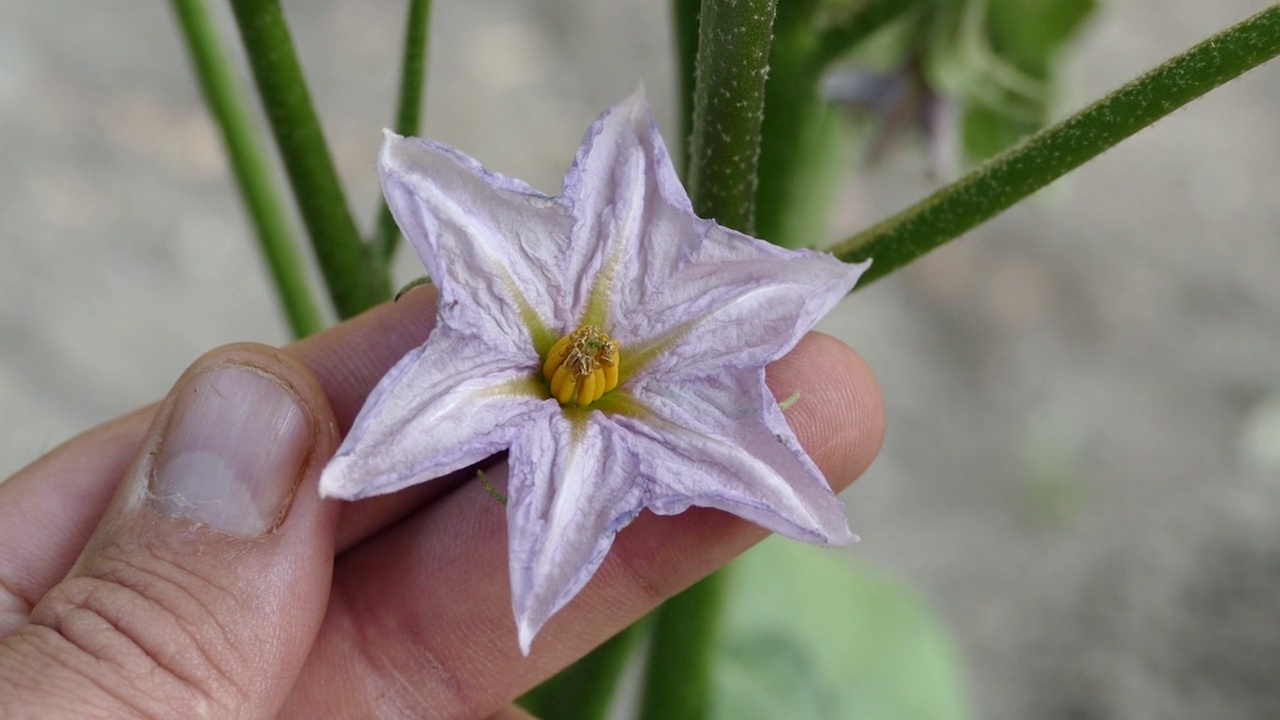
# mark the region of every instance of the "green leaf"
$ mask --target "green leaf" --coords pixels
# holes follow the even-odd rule
[[[1012,117],[995,109],[984,106],[970,106],[965,109],[961,121],[962,142],[966,154],[970,159],[979,160],[992,157],[1038,129],[1038,123]]]
[[[1097,0],[990,0],[987,24],[993,50],[1005,59],[1027,72],[1043,77],[1050,75],[1051,64],[1062,47],[1076,36],[1097,7]]]
[[[774,537],[750,552],[734,564],[715,674],[713,717],[728,720],[772,719],[945,720],[967,717],[965,687],[954,648],[942,625],[918,595],[833,552]]]

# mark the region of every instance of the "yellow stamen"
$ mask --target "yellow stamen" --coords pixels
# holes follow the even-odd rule
[[[591,400],[591,403],[598,399],[604,394],[607,384],[607,380],[605,372],[600,367],[593,371],[591,377],[594,383],[595,392]]]
[[[577,385],[577,380],[573,375],[569,368],[565,366],[561,366],[554,373],[551,383],[551,388],[553,393],[561,403],[568,403],[572,397]]]
[[[582,378],[578,389],[577,404],[582,407],[589,405],[595,399],[596,385],[596,376],[594,372]]]
[[[619,374],[620,350],[617,342],[593,325],[583,325],[571,333],[559,339],[548,352],[543,367],[543,374],[548,383],[552,395],[562,404],[568,404],[572,401],[580,407],[586,407],[617,386]]]

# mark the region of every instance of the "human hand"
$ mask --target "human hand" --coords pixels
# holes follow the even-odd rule
[[[187,371],[164,401],[85,432],[0,484],[0,713],[15,718],[152,717],[176,718],[363,717],[467,718],[522,715],[507,703],[761,539],[765,531],[730,515],[700,508],[667,518],[645,513],[619,535],[607,560],[582,594],[548,623],[527,659],[519,653],[511,608],[504,509],[467,473],[369,500],[345,504],[318,498],[316,479],[372,387],[398,358],[425,339],[435,316],[435,291],[426,287],[283,351],[258,345],[234,345],[208,352]],[[802,396],[785,414],[803,445],[838,492],[868,467],[883,438],[883,407],[871,373],[853,351],[827,336],[811,333],[791,353],[769,367],[768,383],[778,397]],[[505,470],[500,463],[485,473],[500,488]]]

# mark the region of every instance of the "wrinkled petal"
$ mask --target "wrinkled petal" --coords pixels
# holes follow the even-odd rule
[[[558,406],[518,387],[536,372],[536,355],[532,364],[515,364],[483,341],[442,326],[433,332],[427,343],[402,359],[378,384],[357,417],[352,428],[321,476],[320,491],[323,496],[355,499],[388,493],[454,472],[507,448],[520,427],[539,414],[559,413]]]
[[[558,264],[570,231],[570,218],[557,200],[541,194],[520,181],[486,171],[477,161],[447,146],[415,138],[404,138],[387,132],[379,165],[384,194],[399,227],[418,253],[440,292],[439,310],[449,325],[514,351],[531,347],[530,314],[546,325],[556,316],[557,299],[566,292],[560,285],[566,278]]]
[[[691,238],[696,240],[697,231],[691,205],[648,108],[643,89],[638,89],[631,97],[605,111],[588,130],[574,162],[564,180],[563,196],[575,219],[566,261],[566,271],[572,276],[594,278],[593,283],[582,283],[577,293],[567,298],[568,323],[577,323],[593,300],[604,305],[612,318],[624,316],[675,272]]]
[[[628,333],[643,333],[635,340],[618,331],[623,347],[643,348],[657,346],[658,352],[642,371],[643,375],[674,375],[687,378],[710,374],[724,367],[760,367],[786,353],[854,286],[871,261],[856,265],[844,263],[825,253],[780,248],[708,222],[709,229],[680,271],[663,283],[663,293],[655,293],[646,304],[632,309],[628,316]]]
[[[527,425],[511,449],[507,509],[513,603],[521,648],[527,654],[533,638],[548,619],[582,589],[602,562],[617,532],[637,515],[642,505],[642,486],[637,482],[636,461],[613,422],[598,412],[571,416],[558,412],[541,415]]]
[[[866,266],[848,266],[824,254],[777,248],[696,217],[646,105],[642,90],[593,123],[565,180],[562,198],[547,198],[523,183],[485,171],[477,162],[445,146],[387,135],[380,164],[384,191],[397,221],[440,289],[440,324],[425,346],[401,361],[380,384],[322,479],[323,493],[356,499],[444,475],[509,447],[508,519],[511,584],[520,644],[525,653],[544,622],[582,589],[603,560],[617,532],[645,506],[665,515],[697,505],[724,509],[775,531],[820,544],[852,541],[839,501],[800,446],[764,384],[764,365],[787,351],[850,289]],[[539,354],[584,322],[619,340],[621,363],[593,357],[624,377],[617,399],[584,411],[549,399]]]
[[[741,369],[692,382],[657,385],[633,396],[635,401],[648,410],[649,416],[618,416],[617,423],[634,434],[628,441],[640,460],[642,472],[649,484],[647,506],[657,514],[678,514],[691,506],[712,507],[738,515],[772,531],[804,541],[821,544],[844,544],[856,539],[849,530],[843,508],[819,470],[800,445],[764,383],[763,370]]]

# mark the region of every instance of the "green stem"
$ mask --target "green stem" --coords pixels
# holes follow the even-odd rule
[[[425,81],[427,45],[431,4],[430,0],[410,0],[406,19],[401,68],[399,95],[396,117],[395,132],[403,136],[419,135]],[[385,260],[389,260],[393,255],[399,239],[399,231],[388,206],[381,201],[375,234],[375,242]]]
[[[693,130],[694,96],[696,84],[696,55],[698,47],[700,0],[672,0],[672,9],[677,56],[678,84],[679,140],[676,163],[682,177],[687,176],[689,152],[689,145]]]
[[[314,301],[305,273],[304,261],[292,235],[283,201],[275,187],[261,147],[256,140],[254,128],[228,65],[206,6],[201,0],[171,0],[205,100],[220,129],[237,185],[256,231],[260,247],[266,259],[294,336],[302,337],[321,331],[326,325],[323,315]]]
[[[690,144],[689,192],[696,213],[703,217],[713,218],[723,225],[748,233],[752,232],[754,224],[754,203],[760,147],[760,136],[772,27],[776,9],[775,0],[704,0],[701,11],[696,67],[696,81],[693,126]]]
[[[518,703],[536,717],[558,720],[603,720],[612,706],[615,691],[624,669],[646,624],[642,619],[625,629],[584,657],[520,699]]]
[[[834,109],[820,95],[821,68],[811,61],[817,40],[813,30],[813,11],[808,0],[798,3],[793,1],[780,4],[770,59],[770,72],[766,87],[766,110],[762,128],[759,182],[756,194],[756,235],[770,242],[788,247],[812,246],[825,231],[829,205],[848,161],[841,149],[839,120]]]
[[[278,0],[230,0],[250,64],[304,223],[308,230],[320,266],[339,315],[345,319],[391,297],[390,282],[383,263],[360,239],[317,117]]]
[[[812,60],[816,68],[823,68],[886,25],[896,20],[921,3],[921,0],[872,0],[840,21],[825,29],[819,36]]]
[[[639,716],[642,720],[702,720],[710,716],[711,681],[710,660],[719,627],[719,611],[723,602],[725,570],[721,570],[701,581],[665,603],[656,611]]]
[[[776,4],[774,0],[703,0],[699,15],[692,129],[689,150],[688,189],[695,212],[736,230],[751,233],[753,226],[765,89]],[[710,703],[711,669],[721,601],[721,577],[716,573],[668,601],[655,612],[655,623],[643,691],[641,719],[681,720],[705,717]]]
[[[1143,128],[1207,92],[1280,54],[1280,3],[1212,37],[1168,61],[1064,121],[1041,132],[995,158],[963,178],[909,208],[836,245],[832,250],[840,259],[852,262],[874,257],[874,263],[861,280],[860,287],[895,270],[992,217]]]

